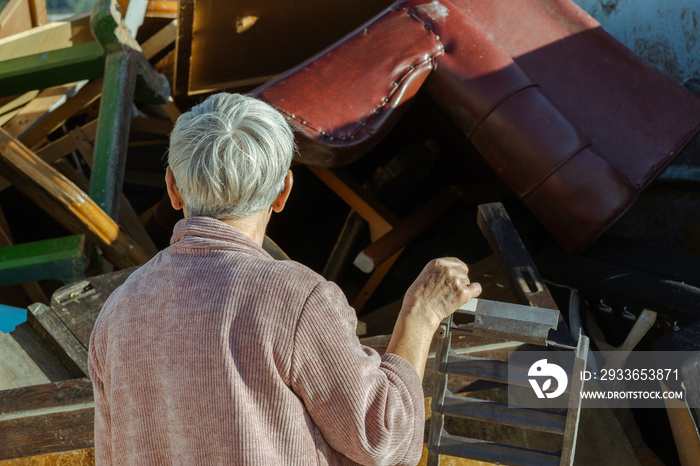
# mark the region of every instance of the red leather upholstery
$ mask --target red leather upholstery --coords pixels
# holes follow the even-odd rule
[[[422,85],[568,252],[582,250],[627,210],[639,194],[700,130],[700,99],[663,76],[606,33],[599,24],[569,0],[416,0],[399,2],[337,44],[254,92],[289,116],[300,129],[298,141],[303,163],[326,166],[344,165],[367,153],[390,130]]]

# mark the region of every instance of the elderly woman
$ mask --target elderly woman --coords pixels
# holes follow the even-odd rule
[[[108,299],[96,322],[90,343],[89,364],[95,395],[95,453],[98,464],[262,464],[414,464],[420,459],[423,437],[424,405],[421,381],[431,339],[441,320],[481,291],[479,284],[469,282],[466,265],[450,257],[429,263],[407,292],[387,353],[381,357],[356,339],[356,315],[337,286],[297,262],[273,260],[261,247],[270,216],[283,210],[294,182],[289,168],[294,148],[293,133],[284,118],[268,104],[249,97],[222,93],[211,97],[179,118],[171,134],[166,181],[173,208],[184,210],[185,218],[176,224],[170,245],[129,277]]]

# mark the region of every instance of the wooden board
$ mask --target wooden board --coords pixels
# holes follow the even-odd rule
[[[340,0],[305,0],[300,2],[272,0],[251,0],[232,2],[224,0],[189,0],[180,2],[178,50],[175,85],[176,95],[184,93],[199,93],[214,89],[249,87],[259,84],[306,59],[347,34],[391,4],[391,0],[359,0],[352,2]]]
[[[49,382],[49,379],[31,358],[14,339],[11,335],[0,332],[0,390],[44,383]]]
[[[0,38],[7,37],[32,28],[34,25],[32,21],[31,9],[29,3],[25,0],[10,0],[5,6],[0,13]]]
[[[51,308],[66,326],[87,349],[89,345],[90,335],[96,319],[102,307],[109,296],[117,287],[121,285],[136,268],[132,268],[94,277],[62,287],[54,293],[51,299]]]
[[[63,363],[73,371],[75,376],[89,376],[87,363],[88,357],[87,345],[78,340],[66,325],[59,318],[50,307],[39,303],[29,306],[28,321],[42,339],[52,348]]]
[[[144,263],[151,257],[125,233],[119,229],[118,225],[81,190],[16,139],[0,129],[0,168],[5,176],[23,193],[66,228],[77,233],[83,233],[90,239],[99,244],[106,258],[119,268],[125,268]]]
[[[94,403],[92,399],[92,388],[88,378],[57,383],[51,383],[0,392],[0,460],[30,456],[40,454],[88,448],[94,445],[93,435],[94,427]]]
[[[84,14],[75,17],[68,21],[53,22],[0,39],[0,61],[71,47],[75,45],[95,40],[89,29],[89,14]]]

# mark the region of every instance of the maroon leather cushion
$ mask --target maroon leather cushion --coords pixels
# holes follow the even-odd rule
[[[283,111],[297,125],[302,163],[336,167],[350,162],[370,151],[393,126],[423,83],[432,97],[457,124],[496,171],[523,200],[568,252],[582,250],[627,210],[639,194],[700,130],[700,99],[655,70],[604,31],[598,23],[570,0],[414,0],[399,2],[339,42],[253,93]]]

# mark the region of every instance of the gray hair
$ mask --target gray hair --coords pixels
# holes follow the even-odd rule
[[[220,219],[244,217],[269,207],[284,187],[284,179],[295,149],[293,132],[284,117],[270,105],[254,98],[238,94],[219,93],[211,96],[179,117],[170,135],[168,161],[189,216],[206,216]]]

